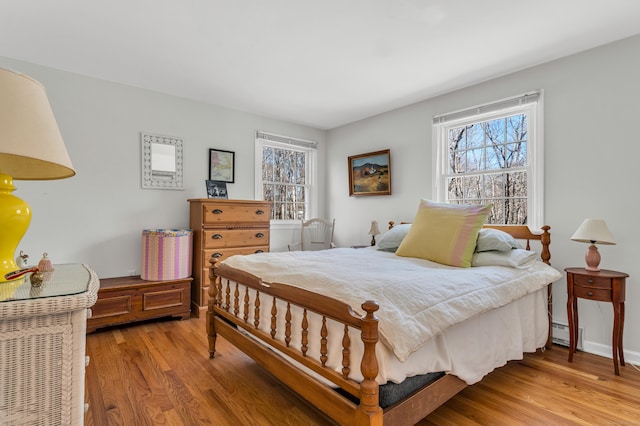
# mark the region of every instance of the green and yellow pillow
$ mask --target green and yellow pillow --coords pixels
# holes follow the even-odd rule
[[[424,199],[420,203],[418,211],[408,233],[396,251],[396,255],[407,257],[416,257],[447,265],[461,267],[470,267],[479,231],[484,224],[491,210],[491,206],[467,205],[458,205],[437,203]]]

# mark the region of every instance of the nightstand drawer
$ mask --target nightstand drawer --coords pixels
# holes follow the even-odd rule
[[[589,287],[574,286],[574,289],[573,289],[575,297],[577,297],[599,301],[603,301],[608,302],[612,301],[612,291],[609,289],[604,289]]]
[[[595,277],[575,274],[573,277],[574,281],[574,285],[579,286],[595,288],[612,289],[611,278],[601,277]]]

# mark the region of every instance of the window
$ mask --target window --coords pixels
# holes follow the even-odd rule
[[[272,202],[271,220],[282,221],[305,220],[315,216],[317,195],[315,186],[316,178],[316,160],[317,142],[308,141],[270,134],[257,131],[256,138],[256,198]]]
[[[487,222],[494,224],[529,224],[533,228],[543,225],[543,177],[541,93],[537,92],[454,113],[434,117],[434,181],[437,200],[455,204],[492,204],[492,210]]]

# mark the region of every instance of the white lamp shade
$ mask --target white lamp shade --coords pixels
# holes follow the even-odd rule
[[[598,219],[586,219],[580,226],[571,238],[571,240],[580,242],[610,245],[616,245],[615,241],[604,220]]]
[[[378,222],[374,220],[374,221],[371,222],[371,226],[369,231],[369,235],[376,235],[380,234],[380,232],[378,226]]]
[[[39,82],[25,75],[9,70],[0,68],[0,173],[7,174],[17,180],[41,180],[60,179],[74,176],[75,172],[62,138],[44,88]]]

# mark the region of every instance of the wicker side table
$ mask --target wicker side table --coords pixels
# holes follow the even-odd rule
[[[85,335],[88,310],[96,301],[100,280],[88,266],[79,264],[54,265],[55,269],[40,287],[32,287],[28,278],[20,282],[0,283],[0,352],[0,424],[67,425],[84,424],[84,375],[87,362],[85,351]]]

